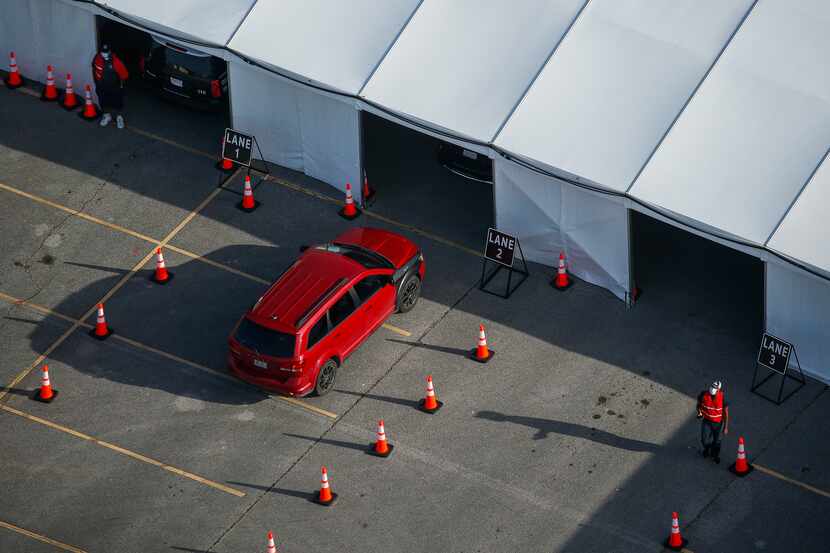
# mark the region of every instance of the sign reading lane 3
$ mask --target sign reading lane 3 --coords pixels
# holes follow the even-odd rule
[[[763,333],[761,345],[759,350],[758,363],[781,374],[785,374],[789,364],[789,359],[794,347],[790,343],[766,333]]]
[[[225,131],[222,156],[238,164],[246,166],[250,166],[252,157],[253,137],[232,129],[228,128]]]
[[[492,228],[488,228],[485,250],[485,258],[508,267],[512,267],[514,258],[514,253],[517,241],[515,237]]]

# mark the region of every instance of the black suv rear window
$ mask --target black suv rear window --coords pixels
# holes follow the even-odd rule
[[[184,74],[196,77],[212,79],[217,78],[224,70],[224,66],[223,62],[214,56],[192,55],[163,46],[158,46],[153,53],[154,57],[158,56],[161,62]]]
[[[394,268],[392,263],[379,254],[366,249],[351,245],[331,243],[318,246],[315,248],[345,256],[359,263],[368,269],[381,268]]]
[[[245,318],[242,321],[237,330],[235,337],[240,344],[258,354],[272,357],[285,358],[293,357],[294,353],[296,336],[292,334],[287,334],[263,327]]]

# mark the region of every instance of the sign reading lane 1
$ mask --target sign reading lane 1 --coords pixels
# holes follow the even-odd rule
[[[227,128],[224,135],[222,157],[238,164],[246,166],[250,166],[252,157],[253,136],[244,134],[233,129]]]
[[[485,258],[508,267],[512,267],[513,265],[515,247],[517,242],[515,237],[504,233],[492,228],[488,228],[485,250]]]
[[[762,337],[762,341],[758,356],[758,363],[783,375],[786,373],[789,363],[789,359],[794,347],[789,343],[764,332]]]

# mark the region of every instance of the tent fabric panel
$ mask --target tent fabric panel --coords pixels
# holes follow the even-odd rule
[[[768,247],[785,255],[802,261],[830,273],[830,221],[827,216],[827,210],[830,205],[830,157],[825,157],[823,162],[804,189],[768,243]]]
[[[19,69],[24,78],[40,82],[46,82],[46,65],[52,64],[57,87],[62,89],[65,84],[66,73],[72,73],[74,89],[82,94],[85,84],[92,84],[91,63],[96,51],[96,31],[94,15],[88,11],[67,3],[56,0],[47,0],[35,2],[28,0],[6,0],[2,7],[4,15],[0,19],[0,52],[3,68],[8,69],[8,52],[15,51]]]
[[[424,0],[361,93],[362,97],[395,110],[464,134],[477,140],[489,142],[546,60],[548,56],[584,4],[586,0],[529,0],[521,2],[480,2],[476,0]]]
[[[278,2],[261,1],[256,4],[230,42],[229,47],[248,57],[351,94],[357,94],[418,5],[418,0],[353,0],[349,2],[332,2],[324,0],[282,0]]]
[[[298,105],[298,96],[307,92],[300,89],[294,84],[281,80],[263,71],[244,63],[231,61],[228,65],[229,79],[231,86],[231,110],[233,117],[232,127],[242,132],[253,134],[268,161],[299,171],[304,170],[303,148]],[[255,149],[254,156],[259,153]]]
[[[560,252],[565,252],[571,273],[582,279],[605,288],[621,299],[625,299],[629,286],[628,226],[627,211],[621,199],[614,199],[577,188],[557,179],[538,173],[499,156],[494,161],[496,214],[497,228],[518,237],[527,260],[550,266],[556,266]]]
[[[767,331],[776,336],[793,343],[803,370],[826,383],[830,384],[830,284],[794,271],[787,267],[774,263],[767,263],[766,309]]]
[[[128,18],[138,20],[149,28],[183,37],[207,42],[213,45],[225,46],[230,39],[232,34],[257,0],[104,0],[95,2],[99,6],[113,10]]]
[[[298,107],[302,142],[303,164],[305,174],[318,179],[344,191],[346,182],[351,183],[355,200],[359,202],[361,198],[359,112],[354,101],[345,101],[307,89],[300,89],[298,95]]]
[[[647,159],[725,44],[750,6],[752,1],[688,0],[660,3],[649,0],[593,0],[585,9],[496,139],[498,146],[591,180],[616,191],[626,191]]]
[[[830,67],[819,53],[830,49],[830,4],[814,0],[794,4],[783,0],[769,0],[756,5],[718,62],[630,190],[632,196],[682,214],[758,244],[764,244],[824,154],[830,139]]]

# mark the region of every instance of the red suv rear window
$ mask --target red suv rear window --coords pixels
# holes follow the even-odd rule
[[[296,336],[291,334],[287,334],[263,327],[245,318],[240,324],[235,336],[236,340],[243,346],[257,354],[266,356],[282,358],[289,358],[294,356]]]

